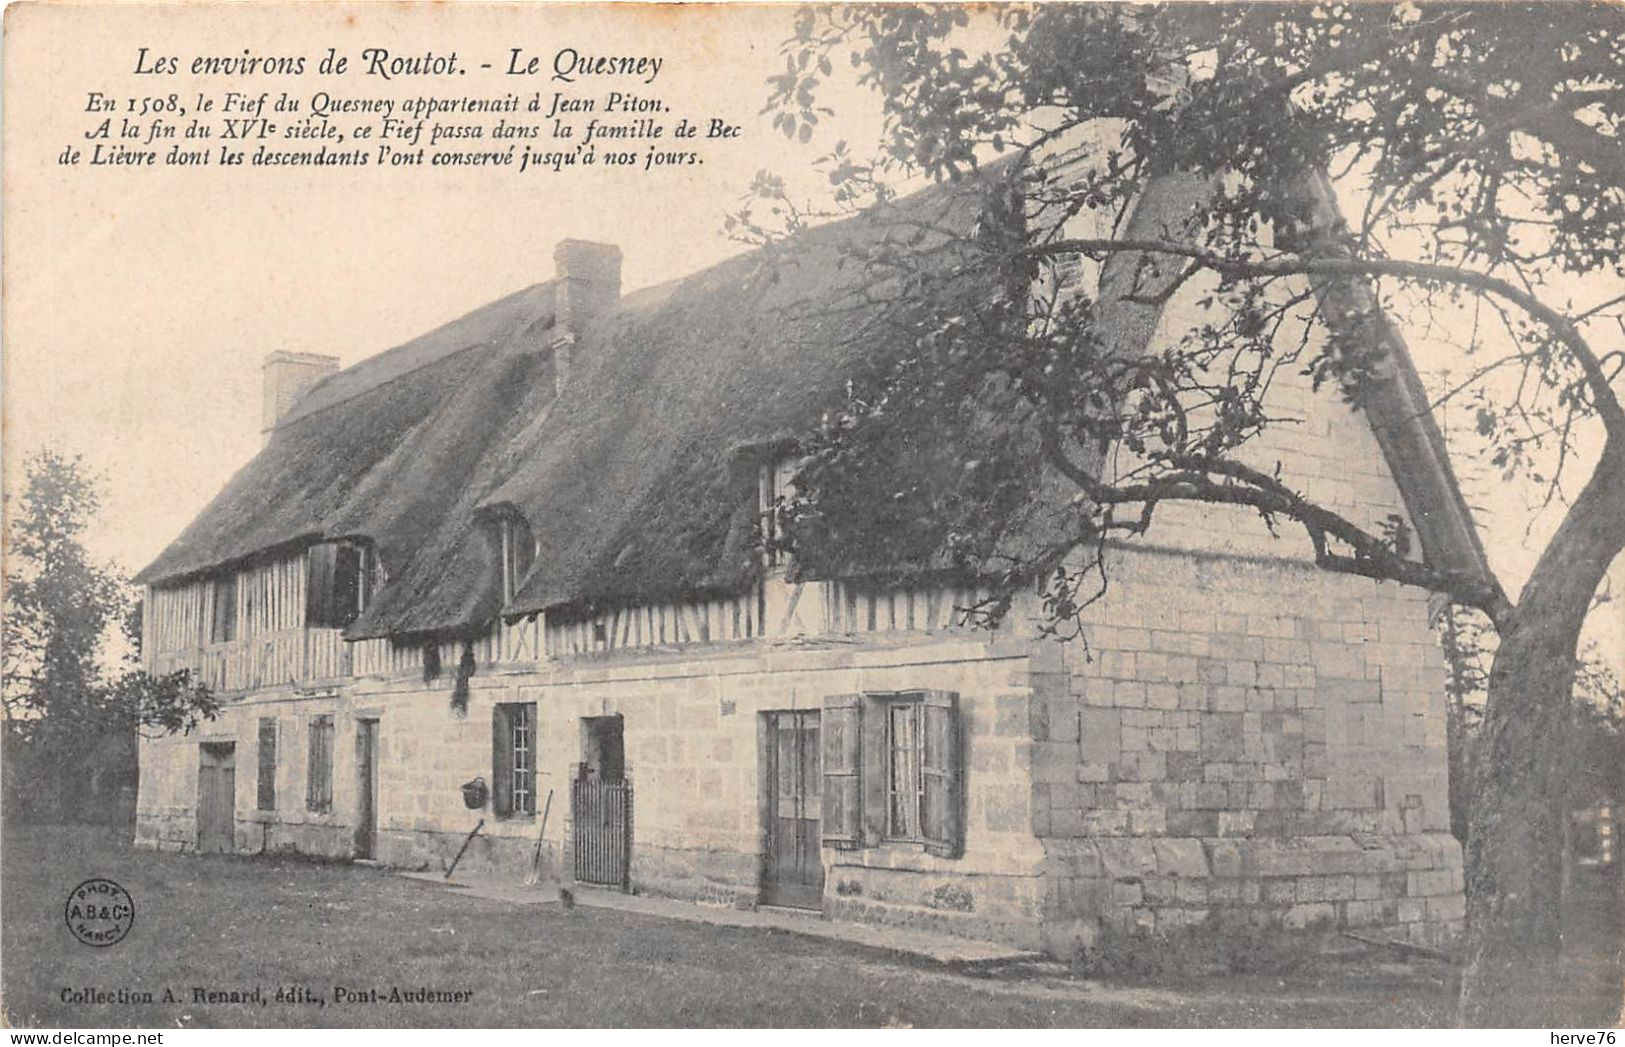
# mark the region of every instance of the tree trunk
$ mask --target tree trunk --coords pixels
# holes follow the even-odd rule
[[[1625,546],[1625,441],[1609,439],[1595,473],[1575,500],[1520,595],[1516,611],[1499,623],[1500,643],[1489,676],[1486,706],[1473,768],[1474,787],[1467,851],[1467,963],[1462,976],[1459,1018],[1464,1026],[1547,1027],[1564,1024],[1565,1003],[1560,973],[1563,796],[1569,759],[1566,726],[1580,631],[1592,597],[1606,569]]]
[[[1489,675],[1484,715],[1472,751],[1467,849],[1467,967],[1463,970],[1459,1018],[1464,1025],[1547,1026],[1561,1024],[1562,995],[1556,969],[1561,939],[1562,824],[1568,711],[1581,626],[1605,571],[1625,545],[1625,432],[1610,432],[1596,470],[1567,513],[1521,593],[1515,609],[1495,615],[1500,644]],[[1466,577],[1484,563],[1472,520],[1454,510],[1458,499],[1434,481],[1449,474],[1445,449],[1412,368],[1402,367],[1363,398],[1368,413],[1376,411],[1378,439],[1400,485],[1429,563]],[[1313,281],[1327,325],[1350,341],[1375,340],[1397,361],[1409,353],[1364,280],[1324,279]],[[1306,257],[1348,257],[1334,195],[1324,176],[1283,178],[1288,211],[1300,225],[1290,236]]]

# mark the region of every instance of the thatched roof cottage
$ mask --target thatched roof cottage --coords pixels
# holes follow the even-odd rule
[[[1110,594],[1092,609],[1091,649],[1036,638],[1019,612],[991,632],[960,624],[980,580],[924,537],[796,565],[763,551],[763,510],[794,476],[789,450],[876,360],[835,302],[863,277],[845,248],[889,233],[861,217],[812,229],[783,252],[752,252],[674,282],[622,295],[618,248],[574,240],[558,244],[555,276],[343,371],[329,357],[278,352],[266,360],[265,447],[146,571],[145,660],[155,672],[189,668],[233,700],[201,733],[143,742],[137,841],[166,849],[233,852],[287,849],[440,870],[483,818],[463,867],[495,876],[523,876],[537,838],[567,878],[687,897],[803,907],[833,918],[914,924],[1067,952],[1129,934],[1228,920],[1289,926],[1387,926],[1428,941],[1453,933],[1462,917],[1460,849],[1447,831],[1441,659],[1429,635],[1425,594],[1314,570],[1308,552],[1226,511],[1169,513],[1155,545],[1120,551]],[[1360,413],[1294,379],[1272,394],[1304,422],[1283,438],[1312,491],[1370,520],[1405,515],[1430,559],[1471,565],[1480,555],[1408,359],[1398,359],[1386,395]],[[920,193],[902,205],[944,226],[975,219],[977,187]],[[996,540],[1019,543],[1047,525],[1041,483]],[[900,461],[958,452],[903,436]]]

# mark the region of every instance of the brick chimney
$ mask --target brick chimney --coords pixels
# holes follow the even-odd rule
[[[262,435],[267,441],[277,421],[288,412],[300,395],[314,383],[339,369],[338,357],[308,353],[277,351],[266,356],[263,365],[263,394]]]
[[[615,304],[621,295],[621,253],[618,246],[581,240],[565,239],[554,248],[556,282],[554,344],[556,383],[561,389],[569,377],[577,339],[592,319]]]

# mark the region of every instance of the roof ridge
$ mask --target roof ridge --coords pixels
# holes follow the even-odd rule
[[[557,282],[556,278],[526,286],[463,313],[415,337],[385,349],[321,379],[304,392],[277,422],[276,428],[280,429],[407,377],[424,368],[498,338],[518,321],[502,316],[504,308],[529,295],[552,288]],[[475,325],[494,316],[508,321],[492,333],[492,337],[436,346],[436,342],[448,338],[460,328]],[[392,362],[410,356],[413,349],[431,350],[398,371],[388,369]],[[369,382],[361,379],[368,370],[385,372]],[[331,389],[353,385],[338,396],[322,395]]]

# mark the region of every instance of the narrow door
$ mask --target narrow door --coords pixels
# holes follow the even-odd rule
[[[197,848],[200,853],[229,853],[233,852],[235,793],[233,743],[205,743],[200,746],[197,813]]]
[[[822,908],[824,873],[820,855],[821,773],[818,711],[768,713],[768,753],[767,854],[764,885],[767,903],[813,909]]]
[[[582,758],[571,786],[571,819],[575,877],[578,881],[628,889],[630,882],[630,848],[632,840],[633,785],[626,777],[623,719],[620,715],[586,718],[582,722]]]
[[[372,859],[376,857],[377,785],[378,781],[377,766],[378,721],[374,719],[357,720],[357,758],[359,798],[355,848],[357,858]]]

